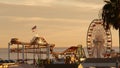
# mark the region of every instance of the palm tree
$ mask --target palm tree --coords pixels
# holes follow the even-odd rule
[[[104,26],[107,31],[111,26],[117,30],[119,30],[119,54],[120,52],[120,0],[113,0],[107,1],[105,0],[106,4],[103,6],[102,13],[102,18],[104,22],[103,25]]]

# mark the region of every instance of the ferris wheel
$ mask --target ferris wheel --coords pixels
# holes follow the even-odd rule
[[[88,56],[91,58],[104,58],[105,56],[109,57],[110,55],[111,50],[112,46],[112,37],[110,29],[106,30],[104,29],[103,25],[103,21],[100,19],[94,19],[89,26],[87,33],[87,46]]]

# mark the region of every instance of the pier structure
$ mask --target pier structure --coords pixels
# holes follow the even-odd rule
[[[72,46],[67,49],[66,50],[62,52],[62,54],[67,55],[73,55],[74,53],[75,57],[79,58],[77,59],[86,58],[86,55],[84,49],[81,44],[80,44],[76,46]]]
[[[38,58],[39,59],[43,58],[40,56],[44,54],[46,55],[46,59],[50,59],[50,55],[52,51],[53,47],[54,49],[55,44],[51,44],[47,43],[47,41],[42,37],[36,36],[35,35],[29,43],[25,42],[22,42],[17,39],[19,38],[12,38],[11,40],[8,44],[8,59],[11,59],[11,53],[17,53],[17,59],[18,61],[22,60],[20,61],[25,62],[26,60],[26,63],[28,59],[29,61],[27,54],[30,53],[28,54],[33,54],[33,60],[32,58],[34,64],[36,60],[35,57],[37,54]],[[22,55],[22,59],[20,59],[20,52]]]
[[[61,59],[65,60],[63,62],[63,64],[73,64],[82,62],[86,57],[86,55],[84,49],[81,44],[77,46],[73,46],[69,47],[65,50],[59,53],[55,52],[53,52],[53,56],[54,55],[56,59]],[[60,58],[58,56],[58,55],[62,57]]]
[[[82,63],[81,63],[84,68],[120,68],[120,57],[115,57],[117,58],[86,58],[86,60]]]

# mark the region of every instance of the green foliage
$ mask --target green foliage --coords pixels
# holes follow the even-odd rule
[[[120,19],[119,21],[120,17],[119,16],[120,12],[118,8],[119,8],[119,5],[118,0],[111,0],[109,1],[104,1],[107,3],[103,6],[102,13],[102,18],[104,23],[103,24],[105,28],[105,29],[109,29],[111,25],[112,26],[114,27],[112,28],[119,29],[120,25]]]

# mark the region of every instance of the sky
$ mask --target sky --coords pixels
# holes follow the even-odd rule
[[[7,48],[9,41],[10,43],[11,38],[17,38],[21,41],[26,42],[30,42],[30,41],[35,34],[31,30],[31,29],[35,24],[37,27],[37,34],[39,34],[39,36],[44,37],[47,41],[48,43],[52,43],[56,45],[56,47],[66,47],[75,46],[79,44],[82,44],[85,48],[86,46],[86,40],[87,32],[89,25],[93,19],[100,18],[100,16],[101,10],[104,4],[103,0],[0,0],[0,40],[0,48]],[[118,31],[114,30],[111,28],[112,33],[113,45],[114,46],[118,46]]]

